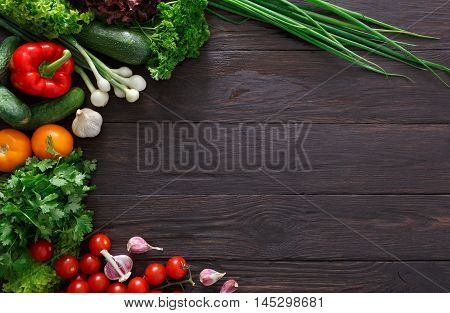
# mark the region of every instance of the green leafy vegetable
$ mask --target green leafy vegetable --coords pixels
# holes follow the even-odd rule
[[[197,58],[199,55],[199,48],[209,39],[209,34],[208,25],[203,14],[209,1],[205,0],[176,0],[178,1],[163,2],[158,5],[158,15],[148,22],[137,27],[143,31],[149,40],[149,47],[152,52],[152,56],[147,65],[152,77],[157,80],[162,79],[169,79],[174,68],[181,62],[187,58]]]
[[[38,239],[47,239],[54,245],[55,254],[54,259],[63,254],[77,254],[81,242],[84,236],[92,230],[92,214],[81,201],[93,187],[87,184],[91,174],[96,169],[96,162],[83,160],[81,150],[76,150],[69,156],[58,160],[30,158],[23,167],[18,169],[6,180],[0,183],[0,280],[8,281],[3,287],[6,292],[51,292],[60,282],[50,264],[37,263],[29,257],[28,247]]]
[[[88,23],[93,19],[93,15],[90,11],[82,13],[75,9],[65,0],[2,0],[0,3],[0,12],[7,17],[22,27],[38,35],[42,35],[50,39],[56,38],[62,35],[68,35],[77,33],[81,31],[83,25]]]

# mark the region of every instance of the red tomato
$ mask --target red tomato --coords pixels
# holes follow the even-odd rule
[[[88,278],[86,274],[82,273],[78,273],[76,276],[71,279],[71,281],[78,280],[83,280],[87,281],[87,277]]]
[[[53,255],[53,247],[51,243],[46,240],[39,240],[30,246],[30,253],[33,259],[39,262],[43,262],[47,261],[51,259]]]
[[[124,284],[119,282],[115,282],[108,287],[106,291],[108,293],[127,293],[127,288]]]
[[[188,265],[184,258],[180,256],[175,256],[171,258],[167,261],[166,268],[166,272],[169,277],[175,280],[179,280],[183,278],[187,275],[188,271],[187,266],[188,268]]]
[[[90,239],[89,244],[89,248],[91,253],[96,256],[100,256],[101,255],[100,251],[105,250],[109,251],[111,247],[111,243],[109,237],[103,234],[96,234]]]
[[[88,293],[90,292],[90,288],[88,283],[84,280],[75,280],[71,282],[68,287],[67,290],[68,293]]]
[[[152,263],[146,268],[144,276],[149,285],[156,286],[158,286],[162,284],[166,279],[167,275],[166,276],[166,271],[165,266],[159,263]]]
[[[67,279],[74,277],[78,272],[79,265],[77,260],[75,257],[66,255],[59,258],[55,263],[55,269],[57,274],[61,277]]]
[[[150,293],[163,293],[163,291],[159,289],[153,289],[148,292]]]
[[[183,293],[183,291],[179,288],[176,288],[172,289],[171,293]]]
[[[111,282],[109,280],[104,273],[100,272],[99,272],[92,275],[88,278],[88,282],[91,292],[99,293],[100,292],[105,292]]]
[[[132,279],[131,279],[129,283],[128,284],[128,293],[148,293],[149,289],[148,283],[147,283],[145,279],[141,277],[136,277]]]
[[[80,258],[79,265],[81,271],[86,274],[93,274],[99,271],[99,270],[101,266],[101,262],[99,258],[93,254],[87,253]]]

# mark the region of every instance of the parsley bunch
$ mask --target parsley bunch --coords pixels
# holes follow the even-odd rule
[[[51,292],[60,282],[53,269],[51,264],[38,263],[31,259],[28,249],[30,245],[38,239],[47,239],[53,244],[55,253],[54,259],[64,254],[76,255],[83,237],[92,230],[92,214],[81,201],[94,186],[88,186],[91,173],[96,169],[96,161],[83,160],[81,150],[76,150],[69,156],[58,160],[30,158],[24,166],[18,169],[4,181],[0,185],[0,280],[7,281],[3,287],[6,292]]]
[[[154,80],[169,79],[172,72],[178,64],[188,58],[197,58],[199,55],[199,49],[209,38],[209,29],[204,14],[208,1],[206,0],[177,0],[169,2],[161,2],[158,6],[158,15],[138,28],[142,30],[149,40],[149,47],[152,52],[152,56],[148,62],[147,66]]]
[[[75,9],[65,0],[2,0],[0,3],[0,11],[2,15],[7,17],[22,27],[38,35],[42,35],[50,39],[56,38],[62,35],[68,35],[77,33],[81,31],[83,24],[88,24],[93,18],[93,13],[89,12],[82,13]]]

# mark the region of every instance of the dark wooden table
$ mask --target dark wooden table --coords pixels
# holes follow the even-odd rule
[[[191,263],[196,281],[201,269],[206,267],[228,272],[228,277],[238,279],[241,292],[441,292],[450,290],[450,105],[448,89],[429,74],[395,63],[373,58],[387,69],[409,75],[415,83],[398,78],[388,78],[365,71],[271,27],[255,22],[248,22],[240,26],[224,23],[209,15],[212,34],[199,59],[186,61],[175,72],[171,81],[150,82],[145,96],[135,105],[115,100],[100,111],[105,121],[101,136],[90,140],[77,140],[87,157],[98,159],[100,165],[93,181],[99,188],[88,198],[88,204],[95,212],[95,225],[112,238],[114,254],[124,253],[127,239],[138,234],[151,243],[165,248],[164,253],[154,252],[135,257],[136,273],[140,274],[149,262],[166,260],[171,255],[182,255]],[[310,131],[303,145],[312,167],[311,171],[246,171],[242,170],[143,172],[138,169],[137,162],[143,153],[138,146],[137,124],[139,120],[164,121],[218,122],[231,129],[240,123],[309,123]],[[450,54],[450,6],[446,0],[406,0],[396,1],[340,0],[335,2],[414,31],[441,37],[440,41],[411,40],[419,45],[412,48],[418,54],[448,65]],[[219,158],[232,157],[233,152],[229,152]],[[197,287],[196,291],[217,291]],[[146,76],[143,68],[135,70]]]

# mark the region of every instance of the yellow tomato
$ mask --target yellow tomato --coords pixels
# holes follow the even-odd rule
[[[5,129],[0,131],[0,171],[5,172],[11,172],[17,167],[25,162],[32,154],[31,143],[29,138],[23,133],[19,131],[12,129]]]
[[[51,153],[47,150],[53,150],[57,152],[60,156],[66,156],[70,154],[73,150],[73,138],[70,132],[64,128],[58,125],[52,124],[48,124],[42,126],[35,130],[32,136],[31,143],[34,154],[38,157],[43,159],[48,158],[54,158],[59,156]]]

